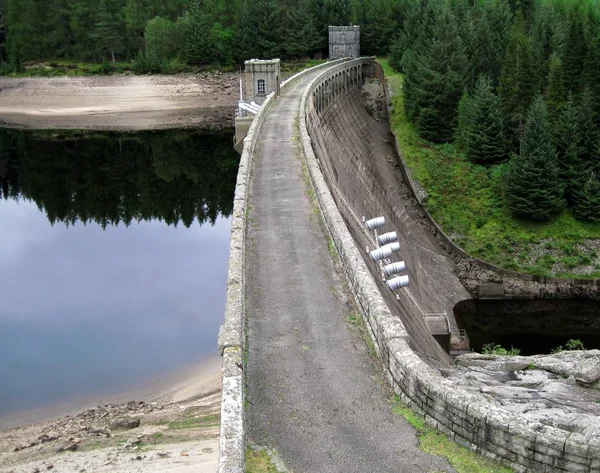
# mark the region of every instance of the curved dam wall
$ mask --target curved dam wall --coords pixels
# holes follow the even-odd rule
[[[410,190],[402,182],[402,174],[390,164],[395,159],[385,116],[378,122],[370,116],[363,104],[361,93],[363,81],[380,76],[379,66],[368,64],[351,66],[347,71],[334,72],[315,87],[307,106],[308,129],[323,172],[338,207],[348,227],[360,247],[373,249],[374,243],[371,235],[365,229],[362,218],[385,216],[386,224],[380,232],[396,231],[400,245],[399,259],[404,260],[411,283],[409,288],[401,290],[397,299],[380,277],[376,277],[379,288],[392,312],[400,317],[410,336],[411,347],[417,352],[443,363],[448,363],[448,356],[430,334],[425,318],[434,314],[447,314],[449,322],[454,325],[453,307],[457,302],[471,297],[454,274],[454,263],[439,247],[434,238],[418,223],[422,216],[418,207],[405,197]],[[370,259],[366,251],[361,251],[368,267],[376,275],[376,266]]]
[[[389,133],[379,133],[385,124],[375,122],[363,109],[360,90],[365,77],[382,75],[369,58],[346,62],[328,70],[314,80],[305,92],[300,109],[300,133],[308,169],[319,205],[368,329],[384,365],[388,381],[407,404],[424,414],[425,419],[455,440],[520,471],[567,472],[591,473],[600,471],[600,440],[537,423],[531,423],[467,392],[443,377],[438,370],[423,361],[429,357],[443,362],[419,320],[428,309],[440,310],[465,293],[451,276],[453,262],[439,247],[431,235],[428,239],[416,230],[420,216],[418,209],[401,206],[402,192],[411,192],[389,178],[394,172],[385,167],[378,168],[378,161],[398,162],[393,153],[387,156],[381,142],[389,147]],[[384,298],[390,292],[374,278],[365,258],[365,245],[372,245],[368,234],[362,230],[361,214],[371,217],[383,214],[390,223],[385,229],[401,232],[401,254],[409,266],[414,300],[400,300],[397,307]],[[426,264],[437,265],[439,273],[431,273]],[[391,312],[403,311],[402,320]],[[416,218],[409,219],[411,211]],[[377,155],[383,149],[384,155]]]

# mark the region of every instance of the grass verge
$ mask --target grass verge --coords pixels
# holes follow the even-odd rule
[[[507,170],[507,163],[485,166],[472,163],[451,144],[435,145],[419,138],[414,127],[405,117],[402,90],[403,75],[391,68],[386,59],[380,59],[391,91],[392,111],[390,119],[400,150],[413,176],[427,193],[425,204],[427,210],[448,236],[469,254],[506,269],[539,275],[572,278],[600,278],[600,224],[580,222],[565,211],[549,222],[541,223],[519,220],[512,217],[503,199],[504,187]]]
[[[402,403],[399,397],[395,395],[392,405],[394,414],[401,416],[413,427],[417,430],[419,438],[419,446],[424,452],[446,458],[452,467],[459,473],[512,473],[512,470],[483,457],[468,449],[459,445],[451,440],[445,435],[426,425],[424,419],[416,414]]]
[[[189,419],[179,420],[173,421],[168,424],[168,428],[172,430],[190,429],[197,428],[203,428],[212,427],[220,425],[220,414],[210,414],[210,415],[188,418]]]
[[[245,473],[280,473],[273,462],[265,449],[259,449],[247,448],[245,456]]]

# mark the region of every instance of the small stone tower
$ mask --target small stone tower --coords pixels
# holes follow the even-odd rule
[[[329,59],[331,60],[349,57],[350,58],[356,58],[360,57],[360,26],[329,26]]]
[[[272,92],[279,94],[280,83],[281,79],[280,59],[263,60],[255,59],[245,61],[244,88],[243,100],[247,103],[255,102],[260,105],[263,103],[267,96]]]

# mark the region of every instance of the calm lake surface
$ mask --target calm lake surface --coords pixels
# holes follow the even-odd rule
[[[459,327],[466,330],[471,342],[471,348],[479,352],[485,344],[499,344],[505,348],[517,347],[522,355],[547,354],[558,347],[563,346],[571,339],[581,340],[587,350],[600,348],[600,305],[598,301],[588,300],[533,299],[529,300],[516,299],[492,300],[471,299],[457,303],[454,308],[454,314]]]
[[[217,354],[216,343],[218,329],[223,320],[231,212],[239,157],[231,146],[231,133],[207,134],[179,131],[146,132],[133,134],[39,131],[30,132],[0,129],[0,350],[0,417],[85,397],[98,392],[122,392],[147,379],[181,368]]]

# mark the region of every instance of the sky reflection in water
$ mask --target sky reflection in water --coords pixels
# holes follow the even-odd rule
[[[231,211],[238,159],[231,147],[230,136],[177,132],[149,132],[137,135],[95,134],[90,138],[84,133],[59,136],[54,132],[26,132],[0,129],[0,417],[27,410],[72,402],[100,393],[119,393],[138,386],[141,381],[179,369],[217,354],[216,341],[219,326],[223,321],[230,225],[229,215]],[[128,228],[122,220],[132,221]]]
[[[215,225],[194,225],[189,228],[176,228],[157,221],[134,223],[128,228],[123,225],[103,229],[95,223],[80,224],[67,228],[62,222],[51,226],[33,202],[0,201],[0,295],[0,416],[23,409],[99,390],[109,389],[198,360],[207,355],[216,353],[216,335],[223,316],[230,225],[228,219],[219,218]]]

